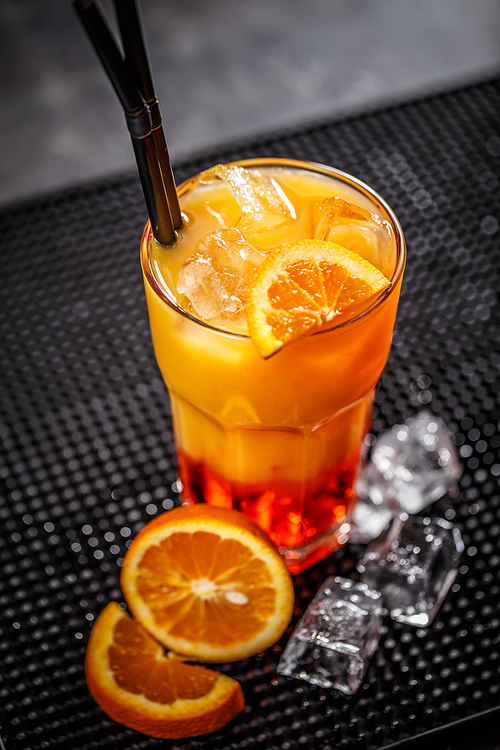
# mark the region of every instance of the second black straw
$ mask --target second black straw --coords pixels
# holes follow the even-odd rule
[[[97,53],[123,107],[134,150],[137,165],[154,237],[160,244],[169,245],[176,241],[176,231],[182,224],[180,209],[169,157],[164,135],[159,107],[154,91],[145,47],[134,0],[114,0],[125,52],[124,60],[105,22],[93,0],[74,0],[73,5]]]

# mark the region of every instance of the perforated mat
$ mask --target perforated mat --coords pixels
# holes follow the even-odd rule
[[[221,669],[240,680],[247,702],[245,712],[219,733],[191,740],[157,741],[115,724],[102,713],[87,693],[83,669],[85,648],[93,622],[109,599],[121,600],[119,566],[129,541],[144,523],[176,502],[176,471],[167,394],[154,361],[137,251],[146,213],[137,178],[125,176],[6,208],[0,215],[1,268],[0,563],[0,734],[7,750],[40,750],[59,746],[83,750],[104,747],[133,750],[160,746],[174,750],[244,748],[294,750],[298,748],[382,748],[409,738],[420,738],[427,750],[438,735],[441,749],[461,747],[456,721],[480,714],[474,725],[482,730],[498,724],[500,649],[500,562],[499,423],[500,363],[499,276],[500,84],[497,80],[369,115],[271,136],[176,165],[178,181],[218,161],[255,156],[274,156],[306,159],[333,165],[366,181],[385,197],[398,214],[408,240],[408,263],[391,357],[378,389],[373,432],[378,432],[425,407],[440,415],[454,432],[465,469],[458,498],[441,500],[431,510],[455,521],[467,545],[459,576],[431,627],[421,630],[388,621],[359,693],[350,697],[275,675],[276,664],[288,634],[273,650]],[[350,546],[296,578],[297,618],[325,577],[333,572],[356,577],[355,565],[360,549]]]

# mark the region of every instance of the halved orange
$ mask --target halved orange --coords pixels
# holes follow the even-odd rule
[[[291,618],[294,601],[293,585],[286,566],[277,549],[266,534],[250,519],[238,511],[198,504],[174,509],[155,518],[139,532],[125,556],[121,576],[121,584],[127,603],[133,614],[155,638],[176,653],[201,661],[234,661],[258,653],[276,642],[282,634]]]
[[[150,736],[175,739],[209,733],[220,729],[244,709],[244,699],[240,685],[236,680],[204,667],[185,664],[173,654],[165,655],[164,649],[137,623],[113,601],[102,612],[93,627],[86,652],[85,670],[88,687],[97,704],[115,721]]]
[[[340,323],[360,313],[374,297],[390,286],[389,280],[374,266],[356,253],[331,242],[310,239],[287,244],[270,254],[257,269],[250,283],[247,295],[247,318],[250,336],[261,356],[267,358],[292,342],[322,328],[333,321]]]

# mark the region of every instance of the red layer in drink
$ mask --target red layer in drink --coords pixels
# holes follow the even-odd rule
[[[230,482],[215,472],[203,462],[193,460],[180,450],[178,455],[184,502],[206,502],[213,506],[238,509],[249,516],[268,534],[278,547],[286,548],[289,552],[287,562],[291,573],[297,573],[306,566],[293,563],[293,549],[299,547],[315,548],[308,556],[308,565],[311,565],[311,555],[314,560],[320,560],[340,545],[330,539],[321,544],[321,535],[340,525],[346,518],[353,501],[353,484],[358,456],[353,456],[318,476],[302,482],[282,480],[272,481],[265,484],[246,484]]]

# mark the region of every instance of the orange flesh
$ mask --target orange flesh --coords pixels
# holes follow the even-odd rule
[[[249,640],[265,628],[266,618],[274,613],[276,594],[271,586],[272,578],[264,562],[252,556],[248,548],[239,542],[231,539],[221,539],[218,535],[208,532],[183,533],[178,532],[148,549],[140,561],[137,583],[138,594],[154,614],[155,623],[173,635],[195,643],[201,642],[215,646],[231,646]],[[196,594],[193,581],[202,583],[207,580],[213,583],[205,598]],[[235,593],[249,601],[245,605],[231,603],[230,596]]]
[[[161,704],[172,704],[178,699],[197,699],[206,695],[211,691],[219,675],[201,667],[186,665],[176,658],[168,659],[162,656],[163,650],[129,618],[124,616],[117,623],[114,630],[114,643],[108,648],[109,664],[118,687],[133,695],[142,695],[150,701]]]
[[[371,288],[361,280],[350,276],[343,267],[325,260],[319,263],[304,259],[290,263],[271,285],[267,292],[270,305],[276,311],[268,313],[266,320],[271,327],[276,339],[285,342],[303,337],[304,332],[311,333],[330,321],[325,314],[324,309],[338,311],[340,316],[344,308],[349,308],[342,318],[353,317],[352,305],[359,301],[363,304],[366,297],[371,295]],[[341,322],[337,316],[335,323]]]

